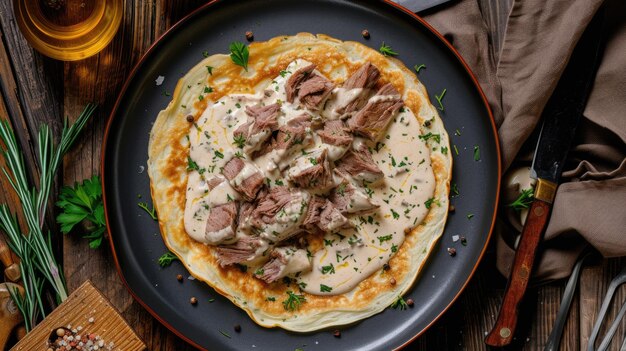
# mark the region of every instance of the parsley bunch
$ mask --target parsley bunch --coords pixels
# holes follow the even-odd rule
[[[66,186],[62,188],[59,196],[59,200],[56,204],[63,212],[57,216],[57,222],[61,227],[61,231],[65,234],[69,233],[76,225],[86,220],[92,225],[87,227],[89,231],[82,236],[89,240],[89,246],[93,249],[100,247],[105,234],[106,226],[102,196],[102,190],[99,176],[95,175],[90,179],[85,179],[81,184],[75,183],[74,187]]]

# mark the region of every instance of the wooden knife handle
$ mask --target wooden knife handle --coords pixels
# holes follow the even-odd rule
[[[497,321],[494,327],[485,339],[485,344],[495,347],[502,347],[511,343],[517,323],[518,318],[519,306],[526,291],[531,274],[537,251],[538,244],[541,239],[548,220],[551,208],[551,203],[537,199],[535,199],[531,205],[515,256],[513,265]]]

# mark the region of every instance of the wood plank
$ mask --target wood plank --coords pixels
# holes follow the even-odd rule
[[[113,344],[115,350],[138,351],[144,350],[146,346],[129,325],[102,294],[89,281],[85,281],[80,287],[70,294],[67,300],[51,313],[24,338],[13,347],[10,351],[21,351],[44,350],[51,332],[61,327],[66,327],[72,329],[82,327],[78,334],[92,333],[101,337],[105,345]]]
[[[589,343],[589,338],[598,314],[601,305],[611,280],[626,266],[626,258],[604,260],[592,266],[584,267],[581,275],[580,298],[580,341],[581,349],[586,349]],[[621,286],[617,291],[603,324],[596,342],[596,347],[599,345],[608,328],[609,324],[614,320],[620,308],[626,301],[626,286]],[[626,320],[622,320],[620,326],[615,335],[614,340],[611,345],[610,350],[620,350],[621,342],[625,337],[626,333]]]
[[[125,4],[125,12],[123,22],[111,44],[96,56],[77,62],[64,63],[65,81],[64,112],[72,118],[76,118],[86,103],[92,101],[98,103],[99,107],[96,115],[81,138],[80,146],[74,149],[66,158],[64,166],[64,184],[72,183],[99,173],[101,146],[105,123],[126,77],[134,65],[148,48],[161,34],[181,17],[197,7],[202,1],[152,1],[128,0]],[[145,311],[130,295],[119,280],[107,242],[98,250],[90,250],[86,241],[76,237],[67,237],[64,242],[65,270],[69,288],[72,290],[86,279],[92,279],[95,285],[100,288],[145,341],[149,350],[192,350],[193,348],[162,326]]]
[[[1,1],[0,6],[0,29],[2,36],[0,52],[0,88],[5,99],[6,108],[23,151],[27,168],[33,181],[38,182],[39,173],[37,168],[36,141],[39,128],[43,123],[49,124],[57,141],[62,127],[61,113],[62,109],[61,104],[63,91],[62,67],[61,63],[43,56],[30,47],[16,25],[13,9],[13,1]],[[58,187],[58,176],[55,180],[45,218],[45,225],[49,228],[55,228],[54,211],[54,201]]]

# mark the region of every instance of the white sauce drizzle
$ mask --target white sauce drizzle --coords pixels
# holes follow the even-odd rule
[[[430,161],[430,152],[424,141],[417,137],[421,134],[420,126],[413,113],[406,107],[397,114],[379,144],[355,137],[352,148],[365,144],[373,150],[373,159],[385,174],[384,180],[367,186],[366,191],[353,205],[359,207],[371,201],[381,206],[370,213],[347,215],[354,227],[341,229],[324,234],[326,246],[313,254],[311,271],[301,273],[297,280],[306,284],[305,292],[320,295],[334,295],[350,291],[363,280],[380,269],[401,246],[405,236],[404,230],[420,223],[428,213],[425,203],[430,200],[430,206],[437,206],[437,200],[432,198],[435,186],[435,180]],[[195,240],[207,242],[204,233],[209,207],[229,195],[235,199],[236,191],[219,186],[209,192],[205,181],[221,173],[221,167],[238,152],[242,151],[233,142],[232,132],[248,120],[244,110],[247,105],[280,103],[281,107],[278,119],[279,126],[309,110],[287,103],[284,86],[291,74],[309,63],[303,60],[295,60],[265,88],[273,93],[267,96],[263,93],[225,96],[207,108],[197,122],[190,130],[190,158],[197,163],[200,171],[193,170],[189,172],[184,220],[187,233]],[[289,150],[275,150],[253,160],[272,186],[289,183],[280,173],[305,152],[328,150],[328,157],[331,161],[340,158],[345,150],[322,143],[316,133],[311,133],[299,149],[294,147]],[[302,201],[293,201],[284,208],[285,216],[266,228],[261,236],[271,241],[272,231],[293,233],[298,230],[303,216],[296,216],[304,210]],[[340,102],[352,101],[361,91],[342,91],[336,88],[321,115],[332,119],[331,106]],[[241,181],[255,169],[240,171]],[[385,100],[392,96],[377,96],[369,99]],[[302,192],[304,200],[308,200],[308,193]],[[331,288],[322,290],[322,285]],[[297,268],[287,267],[291,274],[291,270]],[[341,181],[335,178],[336,185]],[[268,249],[262,246],[261,251]]]

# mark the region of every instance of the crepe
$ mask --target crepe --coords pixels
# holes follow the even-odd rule
[[[342,41],[320,34],[301,33],[296,35],[276,37],[266,42],[256,42],[249,45],[249,62],[247,71],[232,62],[227,54],[217,54],[205,58],[180,79],[169,104],[157,117],[150,135],[148,168],[154,205],[157,211],[163,240],[169,249],[176,254],[194,277],[205,282],[248,313],[255,322],[266,327],[280,327],[291,331],[306,332],[355,322],[380,312],[392,304],[412,286],[443,231],[447,217],[449,202],[448,198],[452,164],[448,136],[436,109],[429,101],[425,87],[420,83],[415,74],[395,58],[387,57],[359,43]],[[379,244],[390,257],[388,264],[361,281],[355,288],[343,293],[310,293],[311,287],[303,289],[295,278],[269,284],[257,278],[246,266],[238,265],[220,266],[215,246],[195,241],[185,230],[185,211],[190,174],[190,134],[201,129],[187,120],[201,121],[204,113],[229,94],[261,94],[294,62],[299,60],[315,64],[317,71],[339,86],[362,65],[369,62],[380,70],[379,86],[389,82],[400,93],[406,109],[415,115],[420,134],[413,143],[429,153],[424,156],[430,163],[429,171],[434,182],[432,194],[425,203],[415,203],[413,195],[403,192],[403,204],[424,210],[424,219],[416,223],[397,213],[379,215],[380,221],[405,221],[410,229],[406,231],[404,241],[390,251],[382,245],[386,237],[373,235],[372,244]],[[322,246],[321,239],[311,234],[306,236],[311,243],[309,247]],[[353,216],[349,218],[358,224],[358,219],[372,222],[365,216]],[[387,149],[394,150],[393,140],[386,140],[382,137]],[[381,165],[382,156],[375,156],[376,162]],[[302,300],[293,304],[295,294]]]

